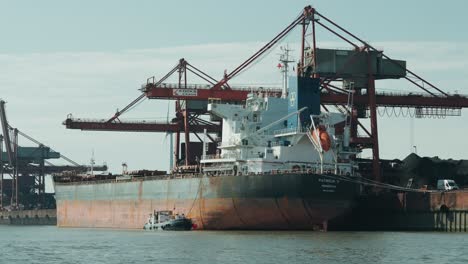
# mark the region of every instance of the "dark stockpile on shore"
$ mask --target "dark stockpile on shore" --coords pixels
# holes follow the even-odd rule
[[[410,181],[412,188],[424,188],[426,185],[428,189],[435,189],[438,179],[454,179],[459,186],[468,186],[468,160],[441,159],[437,156],[432,158],[426,157],[421,157],[414,153],[412,153],[402,160],[382,160],[382,172],[384,181],[387,183],[406,187]],[[367,162],[363,163],[364,168],[367,167]]]

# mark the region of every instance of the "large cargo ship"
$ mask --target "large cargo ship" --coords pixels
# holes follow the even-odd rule
[[[347,113],[320,113],[319,79],[292,76],[281,97],[266,91],[260,91],[249,94],[244,104],[229,104],[215,101],[208,104],[208,111],[217,118],[222,120],[222,138],[214,154],[208,155],[207,144],[203,143],[203,151],[195,171],[190,173],[175,172],[165,175],[143,176],[127,175],[101,180],[92,180],[75,177],[55,177],[55,187],[57,206],[57,225],[63,227],[142,228],[149,214],[155,210],[170,210],[190,217],[196,229],[305,229],[327,228],[327,221],[343,214],[352,208],[361,187],[352,180],[358,177],[354,161],[357,151],[349,146],[349,127]]]

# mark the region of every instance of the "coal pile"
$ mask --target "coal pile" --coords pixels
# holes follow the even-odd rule
[[[438,179],[453,179],[460,186],[468,186],[468,160],[456,160],[450,159],[444,160],[437,157],[421,157],[414,153],[412,153],[402,160],[382,161],[384,182],[406,187],[412,181],[411,188],[420,188],[425,186],[429,189],[435,189]]]

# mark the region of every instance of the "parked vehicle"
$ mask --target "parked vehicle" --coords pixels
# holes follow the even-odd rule
[[[441,179],[443,180],[438,180],[437,185],[437,189],[440,190],[447,191],[454,190],[458,190],[459,188],[457,184],[456,184],[454,180],[446,179]]]

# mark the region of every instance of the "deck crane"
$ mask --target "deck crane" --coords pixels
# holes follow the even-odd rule
[[[350,122],[351,144],[362,149],[368,148],[372,150],[373,156],[373,168],[372,177],[377,180],[381,180],[377,123],[377,107],[387,107],[414,108],[417,116],[461,116],[461,109],[468,107],[468,98],[458,94],[450,95],[406,67],[406,62],[394,60],[385,54],[324,15],[311,6],[307,6],[300,12],[299,16],[269,42],[231,72],[225,74],[220,81],[214,82],[211,77],[205,79],[209,85],[188,85],[186,77],[187,65],[192,66],[183,60],[162,79],[158,82],[148,81],[142,88],[143,94],[139,98],[177,100],[176,109],[179,122],[177,127],[170,127],[177,133],[184,131],[186,143],[190,139],[189,132],[197,132],[202,129],[189,123],[191,112],[181,106],[180,102],[201,101],[207,101],[215,98],[223,101],[240,102],[244,101],[249,92],[261,92],[257,89],[248,90],[231,87],[228,82],[271,49],[296,27],[301,27],[301,40],[300,59],[297,66],[297,76],[320,78],[321,90],[320,98],[323,109],[328,112],[328,106],[333,106],[350,113]],[[414,93],[398,94],[385,93],[376,91],[375,82],[382,79],[401,79],[405,79],[424,92],[419,94]],[[317,48],[316,27],[320,27],[350,45],[352,49],[346,50],[329,50]],[[116,131],[120,129],[117,124],[109,124],[116,119],[111,119],[106,122],[84,122],[70,118],[65,121],[67,128],[89,130],[112,130]],[[334,69],[327,68],[332,61],[327,59],[327,52],[333,55],[335,59],[345,54],[341,60],[340,64],[334,62]],[[179,82],[175,84],[165,83],[166,78],[177,71],[179,72]],[[140,124],[124,124],[129,126],[128,130],[141,131]],[[169,128],[155,125],[153,132],[167,132]],[[370,129],[365,127],[360,120],[364,118],[370,118]],[[362,68],[359,72],[352,71],[358,65]],[[358,127],[364,132],[365,136],[359,136]],[[212,128],[220,125],[211,122]],[[190,151],[186,144],[186,155]],[[199,110],[197,117],[204,113]],[[389,74],[388,70],[397,74]]]

